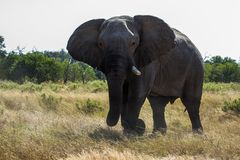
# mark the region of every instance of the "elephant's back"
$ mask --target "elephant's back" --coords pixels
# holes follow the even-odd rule
[[[200,53],[191,41],[184,35],[180,32],[176,30],[174,30],[175,36],[176,34],[176,40],[175,38],[176,45],[174,49],[173,49],[167,54],[159,58],[159,63],[157,72],[153,87],[151,91],[151,94],[155,94],[164,96],[168,96],[181,97],[182,93],[184,92],[184,88],[186,81],[191,80],[191,77],[195,75],[202,75],[200,78],[203,78],[203,66],[201,54]]]
[[[179,31],[173,28],[173,29],[175,36],[175,42],[177,46],[176,49],[178,53],[184,53],[181,51],[184,51],[188,56],[192,56],[198,60],[203,66],[203,59],[201,54],[197,48],[193,43],[186,35]]]

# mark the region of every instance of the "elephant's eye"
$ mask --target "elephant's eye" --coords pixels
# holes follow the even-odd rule
[[[133,48],[136,44],[136,42],[134,41],[133,42],[132,40],[131,45]]]
[[[98,46],[103,49],[103,42],[98,42]]]

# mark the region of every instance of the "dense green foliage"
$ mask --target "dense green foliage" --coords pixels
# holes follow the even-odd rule
[[[59,62],[44,55],[38,52],[33,52],[35,53],[30,53],[23,55],[21,55],[11,54],[1,59],[1,72],[2,78],[4,78],[19,82],[22,82],[26,80],[30,80],[38,83],[46,81],[54,81],[54,82],[60,79],[61,79],[63,71],[64,65]]]
[[[0,57],[4,57],[5,56],[7,52],[5,50],[4,38],[1,36],[0,37]]]
[[[87,64],[80,62],[72,61],[69,64],[69,57],[67,53],[63,52],[38,52],[34,51],[36,52],[32,52],[25,54],[21,54],[11,53],[7,55],[0,58],[0,80],[11,80],[19,83],[23,83],[25,81],[29,81],[39,83],[47,81],[57,82],[58,81],[81,81],[84,83],[94,80],[99,79],[104,79],[101,73],[99,78],[99,72],[95,70]]]
[[[57,52],[43,51],[45,52],[34,51],[23,54],[23,50],[19,47],[14,51],[7,53],[5,49],[4,38],[0,35],[0,80],[10,80],[15,82],[22,83],[28,81],[39,83],[50,81],[54,82],[61,81],[65,82],[70,81],[74,82],[77,81],[81,81],[84,83],[97,79],[104,80],[105,78],[102,73],[94,69],[88,65],[82,62],[78,62],[73,60],[70,55],[63,50]]]
[[[228,82],[226,83],[233,82],[240,82],[240,67],[238,63],[234,60],[228,57],[223,58],[220,56],[216,56],[214,57],[213,57],[209,60],[205,61],[205,82]]]

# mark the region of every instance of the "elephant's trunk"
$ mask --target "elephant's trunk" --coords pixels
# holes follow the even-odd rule
[[[131,57],[124,56],[118,52],[113,52],[112,50],[113,53],[108,55],[106,58],[105,65],[105,73],[107,74],[107,78],[109,93],[109,100],[110,108],[107,117],[107,124],[108,126],[112,126],[116,125],[118,121],[120,116],[123,103],[122,101],[123,97],[123,84],[130,70],[133,74],[140,76],[138,75],[141,75],[141,73],[135,66],[134,60],[129,58]]]
[[[107,117],[107,124],[108,126],[112,126],[116,125],[119,119],[121,111],[122,106],[122,102],[123,86],[124,79],[123,77],[114,75],[114,73],[109,73],[107,77],[109,92],[109,100],[110,108]]]

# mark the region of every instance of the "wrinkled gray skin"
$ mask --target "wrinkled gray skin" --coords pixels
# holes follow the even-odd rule
[[[124,16],[111,18],[107,20],[103,19],[99,19],[91,20],[79,26],[71,36],[68,42],[67,49],[71,56],[75,59],[87,63],[93,67],[96,67],[106,75],[108,84],[110,109],[106,120],[108,125],[112,126],[116,125],[121,115],[121,122],[125,131],[134,131],[140,134],[144,132],[145,126],[144,122],[138,118],[142,105],[147,97],[153,110],[153,115],[154,127],[153,132],[159,131],[165,134],[167,126],[164,117],[165,105],[170,102],[172,103],[179,97],[187,109],[192,125],[193,132],[201,133],[203,129],[200,121],[199,110],[202,92],[203,76],[203,69],[202,58],[199,52],[192,42],[183,34],[175,29],[171,28],[162,20],[156,17],[150,16],[133,16],[135,17]],[[135,75],[131,69],[134,65],[141,73],[141,75]]]

